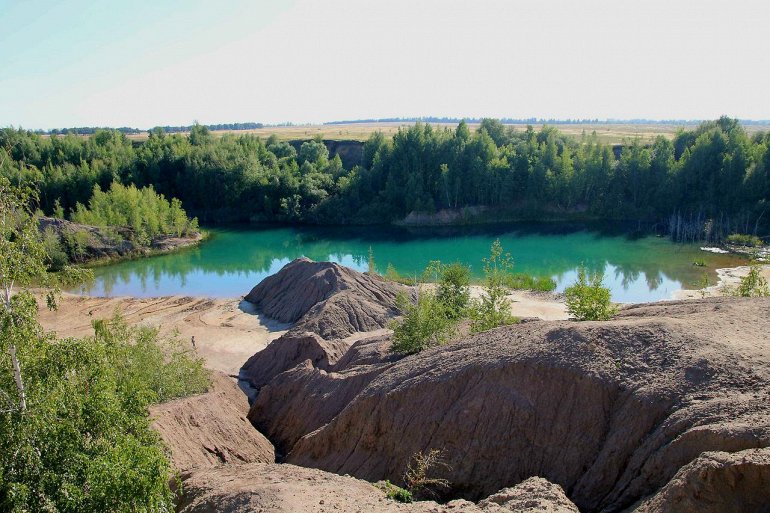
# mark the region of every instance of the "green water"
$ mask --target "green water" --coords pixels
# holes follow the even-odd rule
[[[470,265],[475,276],[481,277],[481,259],[488,255],[491,242],[497,237],[515,260],[515,271],[554,277],[559,292],[574,282],[578,265],[582,263],[592,270],[605,270],[605,286],[610,288],[615,302],[641,302],[670,298],[675,290],[698,286],[705,271],[713,283],[716,279],[715,268],[737,265],[734,257],[703,252],[695,245],[675,244],[663,238],[651,236],[634,236],[619,227],[543,224],[509,225],[463,228],[413,229],[386,227],[231,229],[213,229],[211,238],[199,247],[167,255],[121,262],[116,264],[95,268],[96,281],[82,292],[93,295],[165,296],[178,294],[215,297],[235,297],[244,295],[261,280],[295,258],[305,256],[315,260],[331,260],[362,271],[367,269],[368,251],[372,248],[378,271],[382,273],[390,263],[402,274],[411,275],[421,272],[430,260],[459,261]],[[695,259],[706,261],[706,268],[693,266]]]

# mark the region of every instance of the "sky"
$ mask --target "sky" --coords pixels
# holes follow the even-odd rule
[[[346,119],[431,116],[466,117],[644,119],[711,119],[723,114],[746,119],[770,119],[770,53],[767,38],[770,21],[770,3],[766,0],[528,0],[522,1],[374,0],[145,0],[0,0],[0,125],[42,129],[81,126],[138,127],[239,122],[312,123]]]

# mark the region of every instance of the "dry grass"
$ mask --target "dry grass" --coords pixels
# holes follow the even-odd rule
[[[373,132],[380,131],[389,136],[395,134],[400,127],[412,126],[413,122],[384,122],[382,123],[357,123],[333,125],[311,125],[284,127],[267,127],[259,129],[234,131],[214,131],[215,136],[230,133],[240,134],[249,133],[265,138],[274,134],[281,140],[300,140],[311,139],[319,135],[325,140],[351,140],[366,141]],[[556,124],[550,125],[571,136],[578,137],[583,133],[590,134],[595,131],[599,140],[604,143],[617,144],[638,138],[643,142],[651,142],[658,134],[672,139],[678,128],[693,129],[696,125],[656,124],[598,124]],[[761,131],[770,131],[770,125],[751,125],[745,127],[749,134]],[[147,138],[147,133],[128,135],[128,139],[143,140]],[[433,126],[455,128],[456,123],[432,123]],[[526,124],[511,125],[517,130],[525,130]],[[473,131],[479,124],[468,124]],[[542,125],[534,124],[535,130],[539,129]]]

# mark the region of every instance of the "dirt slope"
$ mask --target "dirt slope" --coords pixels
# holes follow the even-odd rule
[[[306,258],[300,258],[291,262],[274,275],[268,277],[254,287],[245,298],[268,316],[282,322],[298,322],[293,329],[297,332],[310,332],[318,334],[324,339],[343,338],[355,333],[376,330],[385,327],[390,319],[398,313],[395,306],[395,300],[398,293],[407,289],[396,284],[358,272],[331,262],[314,262]]]
[[[210,467],[223,463],[273,462],[275,458],[274,448],[268,440],[250,425],[245,416],[248,409],[246,397],[236,384],[235,380],[220,373],[213,373],[212,387],[207,393],[164,403],[152,407],[153,428],[157,430],[171,451],[172,459],[175,468],[182,471],[198,468]]]
[[[319,370],[307,363],[276,377],[258,396],[268,436],[280,438],[290,462],[374,481],[385,478],[398,482],[412,453],[429,448],[445,449],[452,469],[444,475],[453,485],[452,494],[476,500],[536,474],[562,486],[576,504],[586,511],[619,511],[660,489],[704,451],[735,451],[770,446],[770,354],[770,300],[715,299],[636,306],[623,310],[615,321],[601,323],[533,322],[483,333],[471,339],[392,362],[370,362],[371,380],[360,379],[364,366],[349,365],[344,369]],[[289,411],[314,421],[289,422]],[[291,433],[280,436],[281,422]],[[280,411],[271,408],[270,403],[281,403]],[[270,426],[270,417],[283,419]]]
[[[639,513],[740,513],[748,512],[765,513],[770,512],[770,449],[750,449],[734,453],[718,452],[706,452],[687,465],[681,468],[674,478],[654,496],[632,511]]]
[[[185,496],[179,507],[180,513],[352,513],[507,513],[511,512],[542,513],[579,513],[559,487],[539,478],[533,478],[516,487],[503,490],[477,505],[468,501],[458,500],[444,504],[428,501],[409,504],[401,504],[386,498],[383,492],[369,483],[350,477],[292,465],[264,464],[226,465],[188,475],[185,481]]]

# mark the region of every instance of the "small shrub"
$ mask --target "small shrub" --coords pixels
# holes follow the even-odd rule
[[[704,260],[700,259],[695,259],[692,263],[693,266],[700,267],[705,267],[706,264]]]
[[[458,319],[462,317],[470,301],[470,269],[465,265],[458,263],[454,263],[447,266],[443,266],[437,289],[437,298],[446,308],[446,314],[453,319]]]
[[[590,320],[609,320],[618,310],[612,303],[609,289],[602,286],[603,273],[599,272],[588,275],[585,267],[581,266],[578,270],[578,281],[573,285],[565,290],[567,310],[574,318],[581,321]]]
[[[384,278],[389,281],[402,284],[411,286],[416,285],[417,281],[413,278],[404,276],[399,273],[390,262],[387,266]]]
[[[745,277],[741,278],[739,285],[732,292],[733,295],[739,297],[766,297],[770,296],[770,289],[767,280],[762,276],[760,266],[756,265],[751,265],[748,273]]]
[[[509,253],[504,253],[499,240],[495,240],[491,246],[490,257],[483,260],[485,277],[484,292],[480,300],[473,301],[469,309],[471,324],[471,331],[477,333],[498,327],[518,322],[517,318],[511,314],[511,303],[507,296],[505,284],[511,269],[513,268],[513,262]]]
[[[754,235],[740,234],[735,233],[728,236],[725,240],[730,244],[741,246],[752,247],[759,247],[763,246],[763,241],[758,237]]]
[[[394,339],[391,350],[396,353],[405,354],[413,354],[428,348],[446,343],[455,332],[455,321],[448,316],[446,306],[430,291],[421,291],[415,304],[404,293],[398,296],[396,302],[399,309],[404,313],[402,319],[391,323],[391,328],[394,332]]]
[[[404,474],[403,479],[406,487],[413,496],[418,497],[437,497],[439,490],[449,488],[450,485],[448,480],[430,475],[435,471],[441,468],[448,470],[452,469],[444,460],[444,451],[437,449],[431,449],[425,452],[421,451],[413,455]]]
[[[382,483],[382,488],[385,493],[387,497],[397,502],[405,503],[409,503],[413,502],[413,496],[411,492],[405,489],[391,483],[391,482],[387,480]]]
[[[69,259],[66,253],[59,237],[55,230],[49,225],[42,234],[42,240],[46,255],[45,263],[49,271],[56,272],[61,270],[69,264]]]

